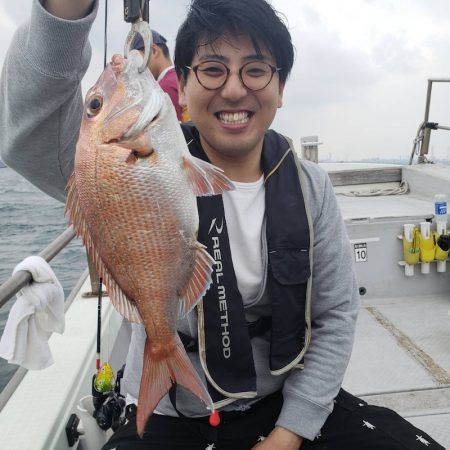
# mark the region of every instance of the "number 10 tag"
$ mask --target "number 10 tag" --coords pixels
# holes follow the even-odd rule
[[[355,262],[367,262],[367,243],[358,243],[354,245]]]

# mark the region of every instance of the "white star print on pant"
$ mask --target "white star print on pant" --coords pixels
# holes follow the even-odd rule
[[[416,436],[416,440],[418,440],[418,441],[426,446],[429,446],[430,442],[429,442],[424,438],[420,435],[421,436],[417,435]]]
[[[371,430],[374,430],[376,427],[367,421],[363,420],[363,427],[365,427]]]

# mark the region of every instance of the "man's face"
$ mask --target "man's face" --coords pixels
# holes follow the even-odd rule
[[[235,37],[224,37],[216,41],[213,47],[209,45],[200,45],[191,64],[191,68],[205,61],[219,61],[224,63],[231,71],[226,83],[220,88],[216,90],[206,90],[198,81],[192,69],[186,80],[180,80],[180,105],[187,106],[191,118],[199,132],[202,145],[207,153],[222,157],[244,158],[253,152],[261,152],[264,134],[274,119],[277,108],[281,107],[283,90],[284,86],[280,84],[278,74],[274,74],[272,80],[264,89],[257,91],[252,91],[245,87],[238,76],[239,69],[246,63],[250,61],[261,61],[261,57],[257,55],[249,36],[242,35]],[[265,61],[276,67],[276,62],[267,49],[260,47]]]

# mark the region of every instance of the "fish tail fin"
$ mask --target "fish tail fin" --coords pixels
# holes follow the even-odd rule
[[[151,357],[150,340],[146,340],[144,355],[143,369],[140,388],[136,420],[138,435],[142,438],[145,428],[146,423],[161,399],[170,390],[173,381],[189,390],[207,405],[208,408],[213,409],[213,404],[210,396],[197,373],[191,363],[178,334],[175,335],[176,345],[174,350],[168,358],[157,360]]]
[[[184,156],[184,168],[186,169],[190,183],[196,196],[204,196],[220,194],[225,191],[235,190],[235,187],[231,180],[229,180],[221,169],[207,162],[192,156]]]

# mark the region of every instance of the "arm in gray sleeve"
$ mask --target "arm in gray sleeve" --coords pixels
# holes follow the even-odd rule
[[[333,400],[339,391],[352,349],[356,320],[359,307],[359,296],[350,244],[331,183],[327,175],[316,166],[303,162],[308,189],[309,202],[314,229],[313,270],[311,309],[312,323],[312,338],[304,359],[304,370],[292,370],[285,382],[283,390],[284,403],[277,424],[311,441],[317,435],[333,408]]]
[[[33,0],[31,20],[19,28],[16,32],[4,63],[0,85],[0,155],[6,164],[18,172],[39,188],[56,199],[64,201],[66,182],[72,171],[75,146],[77,141],[83,108],[80,82],[89,65],[91,50],[88,40],[88,35],[97,11],[97,0],[92,11],[86,18],[73,21],[58,19],[47,12],[38,0]]]

